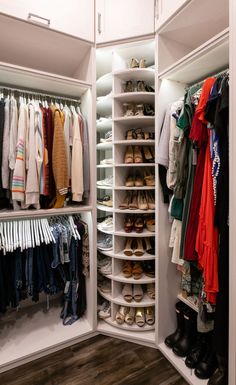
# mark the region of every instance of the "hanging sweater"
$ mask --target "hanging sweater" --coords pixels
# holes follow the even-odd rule
[[[84,185],[83,180],[83,151],[81,139],[79,119],[78,116],[74,109],[73,114],[73,136],[72,159],[71,179],[72,189],[72,197],[73,201],[81,202],[83,198]]]
[[[9,157],[9,166],[11,170],[14,170],[16,159],[16,152],[17,134],[18,116],[18,112],[16,100],[13,97],[11,104],[11,121],[10,130]]]

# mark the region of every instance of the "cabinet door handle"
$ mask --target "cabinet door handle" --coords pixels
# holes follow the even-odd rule
[[[98,12],[98,20],[97,29],[99,34],[101,34],[102,31],[101,26],[101,14],[102,13]]]
[[[50,27],[50,19],[45,18],[35,14],[31,13],[29,13],[28,16],[28,20],[37,24],[43,24],[45,26]]]

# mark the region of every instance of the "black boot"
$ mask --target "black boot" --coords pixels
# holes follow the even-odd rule
[[[165,341],[164,341],[166,345],[170,348],[172,348],[182,336],[184,331],[184,318],[183,311],[186,307],[186,305],[182,302],[177,302],[175,306],[176,311],[177,325],[175,332],[166,337]]]
[[[209,337],[207,347],[204,356],[201,361],[200,361],[196,367],[194,372],[197,377],[201,379],[207,379],[211,377],[215,371],[217,367],[217,362],[215,353],[213,353],[212,344],[211,337],[212,339],[212,333],[208,333]]]
[[[226,358],[218,355],[215,357],[217,357],[218,367],[210,378],[208,382],[208,385],[228,385],[228,363]]]
[[[184,310],[184,332],[182,336],[173,347],[173,351],[177,356],[184,357],[188,354],[190,350],[196,339],[197,325],[197,313],[190,309],[188,308]]]
[[[192,369],[196,367],[203,357],[206,351],[207,343],[207,334],[209,333],[197,333],[197,339],[196,341],[190,350],[185,360],[185,362],[186,366]]]

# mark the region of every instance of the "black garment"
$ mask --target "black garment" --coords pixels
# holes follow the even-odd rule
[[[159,164],[158,166],[159,172],[159,178],[163,194],[163,197],[164,203],[169,203],[169,197],[172,195],[173,191],[168,188],[167,185],[166,180],[167,170],[165,166]]]

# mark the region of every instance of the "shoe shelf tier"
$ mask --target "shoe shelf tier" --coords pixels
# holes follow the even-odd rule
[[[101,211],[108,212],[116,213],[127,214],[150,214],[155,213],[155,210],[142,210],[136,209],[138,210],[122,209],[114,209],[114,208],[103,205],[101,205],[97,204],[97,209]]]
[[[106,251],[98,248],[99,251],[102,255],[117,259],[123,260],[138,261],[153,260],[155,259],[155,255],[150,255],[152,254],[145,253],[141,256],[137,256],[133,255],[134,256],[128,256],[121,252],[119,253],[114,253],[114,251],[112,250]]]
[[[97,165],[97,168],[100,169],[113,168],[113,165],[108,165],[110,164],[106,165]]]
[[[111,317],[104,319],[105,322],[115,327],[126,330],[131,331],[142,332],[149,331],[155,329],[155,325],[149,325],[145,324],[143,327],[139,327],[139,326],[135,324],[131,325],[127,325],[126,323],[120,324],[118,324],[114,319],[113,321],[112,317]]]
[[[104,118],[102,119],[97,121],[96,125],[97,131],[98,132],[100,133],[101,132],[107,131],[112,129],[112,119],[110,118]]]
[[[112,142],[116,145],[129,146],[129,145],[136,146],[134,145],[143,146],[154,146],[155,144],[155,140],[137,140],[133,139],[135,140],[121,140]]]
[[[129,69],[118,70],[113,72],[113,76],[119,78],[123,81],[139,81],[141,80],[149,83],[154,84],[155,73],[155,69],[145,68],[127,68]]]
[[[129,278],[125,278],[122,273],[119,273],[115,274],[109,275],[109,278],[114,281],[119,282],[131,284],[144,284],[155,283],[155,278],[151,278],[145,275],[144,275],[139,279],[135,279],[131,277]],[[108,277],[107,275],[106,277]],[[128,260],[128,257],[127,258]]]
[[[131,301],[133,302],[128,302],[123,299],[122,295],[120,295],[116,297],[111,297],[113,296],[109,293],[105,293],[99,289],[98,290],[99,294],[105,299],[111,303],[113,303],[117,305],[128,307],[135,307],[133,308],[142,307],[151,307],[155,306],[155,300],[151,300],[146,293],[144,295],[143,299],[139,302]]]
[[[97,185],[97,187],[96,185],[97,189],[106,190],[111,190],[114,188],[111,186],[104,186],[100,185],[102,186]]]
[[[101,232],[102,233],[107,234],[111,234],[111,236],[114,232],[113,228],[112,230],[108,230],[102,229],[97,226],[97,230]]]
[[[96,146],[97,150],[103,150],[112,149],[112,147],[113,143],[111,142],[106,142],[104,143],[98,143]]]
[[[147,126],[150,125],[154,125],[155,123],[155,117],[153,116],[132,116],[126,117],[128,116],[124,116],[122,117],[117,117],[113,119],[113,122],[116,123],[121,123],[125,126],[129,128],[138,127],[142,128]]]
[[[118,164],[114,165],[117,167],[155,167],[155,163],[120,163]]]
[[[123,186],[116,186],[115,185],[114,190],[121,191],[128,190],[132,191],[133,190],[137,191],[148,190],[155,190],[155,186],[143,186],[139,187],[135,186],[131,187]]]
[[[114,235],[122,237],[131,237],[138,238],[147,237],[151,237],[155,236],[155,232],[148,231],[147,229],[144,229],[143,232],[139,233],[136,233],[135,231],[127,232],[123,231],[125,230],[116,230],[114,231]]]
[[[125,92],[117,94],[116,94],[112,97],[116,100],[120,101],[120,102],[147,103],[154,103],[155,93],[153,92]]]
[[[101,205],[97,204],[97,206],[96,206],[98,210],[107,212],[111,212],[113,213],[115,211],[113,207],[105,206],[106,205]]]

